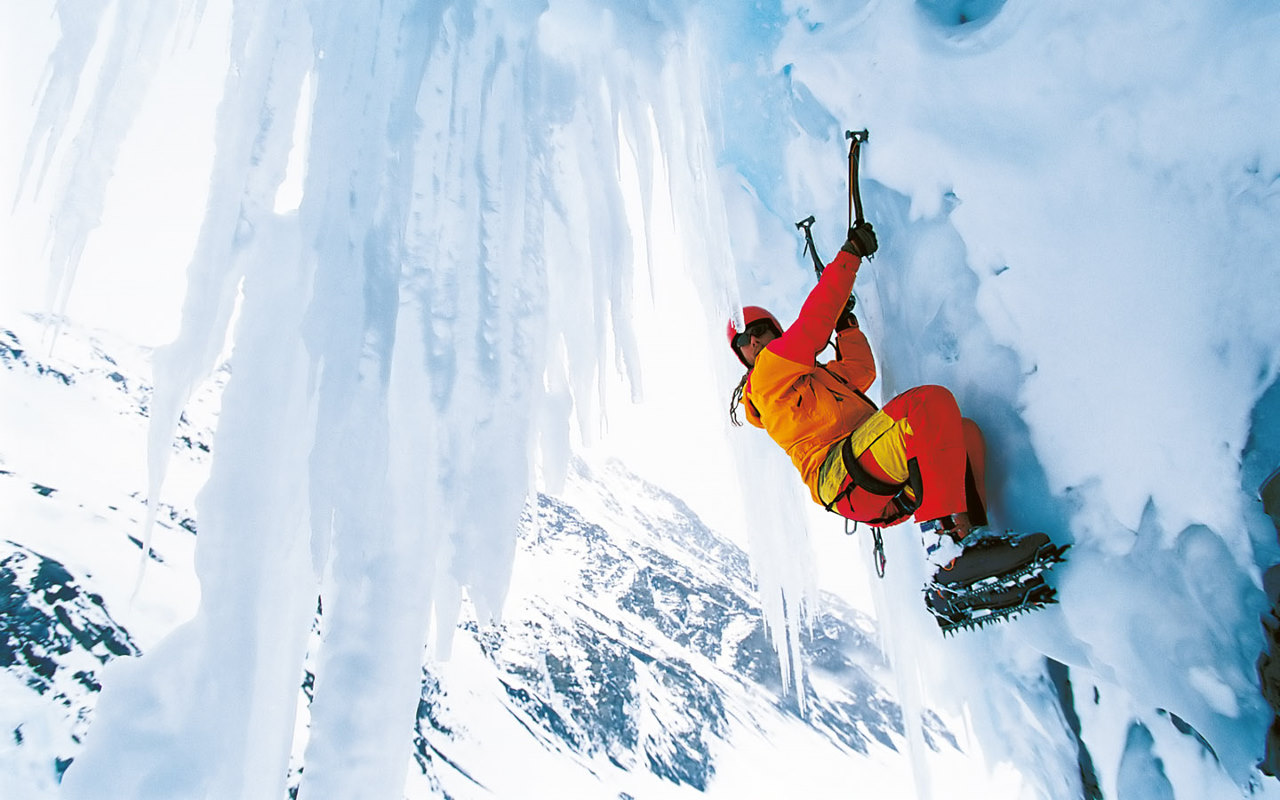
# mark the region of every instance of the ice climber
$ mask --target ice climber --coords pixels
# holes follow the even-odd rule
[[[913,516],[923,531],[936,533],[940,538],[926,544],[946,561],[934,583],[951,587],[979,583],[989,576],[1016,573],[1043,556],[1049,538],[1041,534],[1016,539],[987,535],[984,481],[985,445],[979,427],[963,416],[952,393],[942,386],[922,385],[898,395],[880,409],[865,394],[877,376],[872,351],[848,303],[860,263],[879,247],[871,224],[862,222],[849,229],[848,239],[804,302],[795,322],[785,329],[769,311],[756,306],[744,307],[742,330],[731,320],[727,332],[732,351],[748,370],[733,393],[729,414],[737,425],[739,405],[752,425],[763,429],[788,454],[816,502],[848,519],[886,528]],[[1009,581],[983,589],[982,606],[1002,605],[1007,613],[1026,606],[1026,584]],[[835,358],[823,364],[816,360],[835,332]],[[942,598],[931,598],[930,606],[937,617]],[[962,550],[961,542],[972,536],[966,544],[985,543]]]

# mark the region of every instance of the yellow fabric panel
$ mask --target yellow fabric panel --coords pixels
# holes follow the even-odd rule
[[[908,472],[904,437],[911,435],[912,431],[906,419],[896,420],[881,410],[876,412],[850,435],[853,453],[857,458],[868,451],[892,481],[901,483],[907,480]],[[848,476],[842,455],[843,443],[839,442],[830,449],[819,470],[818,479],[819,500],[824,506],[829,504],[836,495]]]
[[[841,447],[837,445],[832,447],[819,469],[817,493],[819,501],[824,507],[828,507],[848,476],[841,454]]]
[[[884,472],[895,482],[906,482],[909,476],[907,465],[905,437],[913,434],[910,423],[904,418],[895,421],[891,428],[881,437],[875,440],[867,449]]]

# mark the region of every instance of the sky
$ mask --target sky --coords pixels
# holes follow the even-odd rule
[[[92,326],[114,331],[139,344],[158,347],[176,336],[185,284],[185,269],[203,213],[203,186],[207,186],[212,160],[211,128],[225,70],[226,7],[213,6],[206,13],[198,35],[191,38],[190,46],[174,45],[146,95],[144,104],[119,157],[105,213],[86,250],[66,312]],[[4,52],[6,81],[0,91],[6,122],[2,129],[4,151],[13,155],[0,165],[0,183],[11,211],[2,221],[7,265],[6,305],[38,310],[46,305],[48,271],[37,266],[48,257],[46,230],[57,178],[49,178],[38,194],[32,180],[20,191],[19,176],[35,115],[40,82],[47,73],[44,64],[56,41],[58,28],[49,3],[8,5],[4,10]]]

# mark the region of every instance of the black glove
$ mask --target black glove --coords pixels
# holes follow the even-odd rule
[[[869,257],[876,252],[878,245],[874,231],[870,223],[862,222],[849,229],[848,239],[841,249],[861,258]]]
[[[835,325],[835,331],[839,332],[849,328],[858,328],[858,323],[857,318],[853,311],[855,300],[851,297],[847,302],[842,312]]]

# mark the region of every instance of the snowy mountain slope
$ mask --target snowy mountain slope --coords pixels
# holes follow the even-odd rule
[[[53,791],[59,776],[81,746],[97,698],[104,665],[116,657],[148,650],[193,612],[199,594],[191,573],[195,527],[192,508],[195,484],[207,470],[209,424],[185,421],[174,449],[181,454],[169,495],[178,504],[160,503],[146,572],[140,585],[137,580],[146,510],[139,443],[146,430],[149,392],[145,351],[70,328],[49,352],[49,327],[25,315],[0,322],[0,592],[4,685],[0,724],[6,732],[0,754],[4,774],[27,792],[4,796],[37,797]],[[191,411],[198,417],[217,398],[216,390],[196,398]]]
[[[766,637],[743,552],[708,531],[673,498],[614,466],[594,474],[580,464],[564,500],[540,495],[536,518],[526,517],[509,615],[500,626],[479,628],[468,622],[472,637],[456,657],[471,670],[481,658],[500,688],[501,704],[548,753],[561,752],[571,764],[589,765],[606,786],[617,781],[621,792],[644,771],[671,784],[720,796],[765,796],[746,794],[733,741],[789,727],[810,761],[857,770],[885,760],[897,761],[903,741],[901,711],[882,683],[887,669],[865,618],[834,600],[819,615],[820,626],[803,637],[811,672],[808,721],[795,717],[795,700],[781,695],[776,655]],[[477,755],[420,717],[419,759],[432,763],[438,780],[467,774],[491,788],[500,784],[482,766],[498,744]],[[452,696],[459,679],[454,663],[440,665],[429,720],[443,715],[464,728],[475,704]],[[958,742],[935,717],[928,725],[933,747],[957,750]],[[525,783],[526,796],[554,796],[554,786],[533,788]],[[668,796],[652,786],[638,796]]]
[[[105,608],[101,597],[82,588],[60,563],[8,541],[1,541],[0,550],[0,667],[5,673],[0,715],[10,736],[6,747],[30,751],[24,759],[0,754],[0,762],[18,774],[25,773],[47,784],[52,777],[59,777],[70,760],[68,756],[82,741],[90,720],[95,694],[101,689],[95,670],[112,658],[139,654],[126,631],[117,625]],[[71,741],[58,741],[57,727]],[[34,713],[38,703],[46,704],[45,710]],[[42,721],[55,721],[62,725],[41,725]],[[43,763],[46,768],[43,775],[37,765]]]
[[[0,491],[5,492],[5,537],[61,562],[74,573],[82,572],[84,557],[95,560],[97,590],[113,610],[131,609],[122,619],[145,651],[189,614],[197,597],[189,592],[175,593],[167,570],[147,570],[137,586],[146,511],[144,458],[138,444],[145,435],[150,397],[148,351],[115,341],[107,346],[97,334],[64,328],[51,351],[48,343],[54,327],[29,316],[7,319],[0,329],[0,358],[5,435],[0,446]],[[190,569],[193,547],[195,494],[207,473],[211,438],[209,426],[216,411],[224,371],[194,398],[173,445],[177,464],[157,509],[149,564],[169,564],[178,572]]]
[[[409,796],[494,797],[615,796],[752,796],[750,786],[793,781],[789,765],[802,762],[817,784],[808,796],[822,796],[833,775],[866,773],[863,780],[901,786],[904,736],[902,712],[885,685],[889,673],[869,620],[831,596],[815,615],[816,627],[803,633],[808,717],[798,717],[796,698],[782,693],[777,654],[767,639],[746,554],[707,528],[680,500],[611,462],[594,468],[577,460],[562,497],[539,496],[522,521],[512,595],[502,624],[481,626],[469,615],[450,660],[426,666],[416,726]],[[163,506],[138,598],[133,594],[145,509],[137,490],[144,476],[127,453],[140,448],[147,407],[146,353],[65,325],[51,356],[36,345],[47,332],[37,320],[23,318],[3,324],[3,463],[4,540],[0,542],[0,663],[0,718],[7,735],[0,763],[24,797],[50,796],[88,734],[104,664],[147,650],[178,625],[199,594],[189,559],[197,527],[191,507]],[[175,446],[177,475],[198,479],[206,462],[219,386],[212,384],[199,399]],[[303,724],[323,643],[324,616],[319,614],[300,694]],[[942,721],[931,714],[925,725],[931,749],[958,759],[960,744]],[[744,739],[773,754],[766,767],[743,760]],[[296,790],[306,735],[296,740],[291,786]]]

